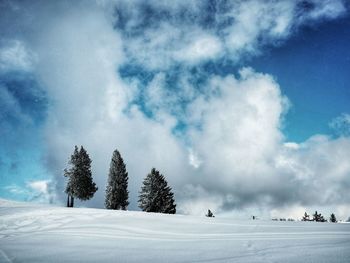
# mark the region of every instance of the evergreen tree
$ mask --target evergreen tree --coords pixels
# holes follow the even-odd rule
[[[71,156],[69,163],[71,166],[70,170],[65,169],[64,176],[68,178],[68,180],[65,192],[68,194],[67,202],[67,206],[72,207],[74,206],[74,197],[84,201],[92,198],[94,194],[98,189],[92,179],[91,166],[91,160],[85,149],[81,146],[80,151],[76,145],[74,152]]]
[[[206,217],[215,217],[213,213],[212,214],[211,210],[208,209],[208,214],[207,212]]]
[[[305,211],[303,218],[302,216],[302,221],[310,221],[310,217]]]
[[[108,209],[119,209],[126,210],[129,203],[128,200],[128,174],[126,170],[124,162],[119,152],[116,149],[113,153],[112,159],[110,165],[108,181],[106,189],[105,206]]]
[[[332,213],[330,217],[330,222],[336,223],[337,221],[336,217],[334,213]]]
[[[143,211],[150,212],[166,213],[171,214],[176,214],[176,206],[174,198],[174,195],[171,190],[172,190],[168,185],[165,177],[161,174],[154,168],[152,168],[151,173],[148,174],[144,180],[141,189],[138,202],[140,207]]]
[[[320,222],[326,222],[326,221],[322,215],[321,213],[317,213],[317,212],[316,210],[314,215],[313,213],[313,221]]]
[[[72,186],[72,181],[71,174],[72,174],[74,170],[73,168],[76,162],[77,164],[78,160],[79,154],[78,148],[76,145],[75,148],[74,152],[71,156],[71,158],[69,162],[68,162],[72,167],[69,169],[64,169],[64,175],[68,180],[65,191],[67,194],[67,207],[73,207],[74,205],[74,198],[72,189],[71,184]]]

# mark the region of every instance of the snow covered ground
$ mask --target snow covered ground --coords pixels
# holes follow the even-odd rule
[[[26,203],[18,203],[0,200],[0,262],[250,262],[323,262],[327,263],[336,262],[350,263],[350,224],[315,223],[311,222],[280,222],[256,220],[239,221],[231,219],[210,218],[175,215],[166,215],[137,212],[113,211],[101,209],[69,208],[37,205]]]

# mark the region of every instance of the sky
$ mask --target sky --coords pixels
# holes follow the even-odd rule
[[[65,199],[63,171],[76,145],[83,145],[91,156],[93,177],[99,188],[92,200],[76,204],[88,207],[103,207],[105,187],[112,153],[117,148],[122,155],[129,173],[130,210],[137,210],[138,192],[144,178],[154,166],[166,177],[175,194],[178,213],[204,215],[208,208],[222,216],[246,217],[254,214],[267,218],[281,216],[299,218],[306,211],[319,210],[327,216],[333,211],[341,220],[350,217],[350,86],[350,3],[342,0],[218,1],[154,1],[99,0],[93,1],[27,1],[1,0],[0,8],[0,197],[17,200],[63,204]]]

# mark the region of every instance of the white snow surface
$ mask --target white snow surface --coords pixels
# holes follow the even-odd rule
[[[115,211],[102,209],[72,208],[38,205],[27,203],[18,203],[4,200],[0,200],[0,262],[247,262],[251,263],[258,262],[309,262],[326,263],[339,262],[350,263],[350,224],[344,224],[304,222],[281,222],[257,220],[237,220],[225,218],[213,218],[160,214],[131,211]]]

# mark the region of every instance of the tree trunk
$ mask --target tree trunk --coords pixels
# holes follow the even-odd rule
[[[67,196],[67,207],[70,207],[70,198],[68,197],[70,197],[68,193]]]
[[[70,207],[74,207],[74,198],[75,197],[71,196],[71,202]]]

